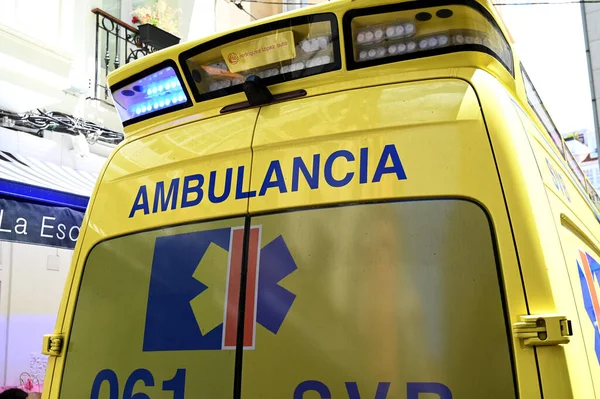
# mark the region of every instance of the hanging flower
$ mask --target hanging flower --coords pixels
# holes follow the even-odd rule
[[[165,0],[158,0],[154,7],[141,7],[136,9],[131,13],[135,24],[152,24],[166,31],[176,35],[178,34],[178,21],[181,10],[179,9],[176,10],[169,8]]]
[[[34,387],[33,381],[32,381],[29,377],[24,385],[24,389],[28,392],[30,392]]]

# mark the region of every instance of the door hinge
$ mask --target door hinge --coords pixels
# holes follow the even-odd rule
[[[48,334],[43,336],[43,343],[42,354],[50,356],[59,356],[61,355],[64,342],[64,337],[60,334]]]
[[[545,346],[565,344],[571,342],[569,337],[573,335],[572,330],[571,321],[565,316],[553,314],[547,315],[525,315],[520,317],[521,321],[513,323],[513,329],[515,337],[521,339],[525,346]]]

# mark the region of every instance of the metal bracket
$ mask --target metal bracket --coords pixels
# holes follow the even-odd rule
[[[61,354],[64,341],[64,337],[59,334],[48,334],[43,336],[43,341],[42,354],[50,356],[60,356]]]
[[[525,315],[520,317],[521,321],[513,323],[513,329],[515,337],[521,339],[525,346],[546,346],[566,344],[570,342],[569,336],[573,336],[571,322],[566,316],[553,314],[545,315]]]

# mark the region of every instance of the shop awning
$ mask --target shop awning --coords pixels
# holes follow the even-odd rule
[[[94,187],[96,178],[85,171],[79,171],[66,166],[60,166],[49,162],[45,162],[38,159],[23,156],[0,150],[0,196],[7,198],[20,199],[44,205],[69,207],[76,210],[85,211],[92,191]]]

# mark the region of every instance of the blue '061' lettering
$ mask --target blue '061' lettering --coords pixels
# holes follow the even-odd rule
[[[235,179],[233,167],[222,170],[214,170],[204,174],[199,173],[173,179],[169,181],[157,181],[154,187],[143,185],[139,187],[129,215],[129,219],[139,213],[143,215],[196,206],[206,200],[215,204],[222,203],[232,196],[237,200],[264,196],[270,193],[284,194],[305,190],[317,190],[320,184],[324,184],[328,187],[341,188],[356,180],[360,184],[369,184],[405,180],[407,177],[395,144],[387,144],[379,154],[369,154],[369,147],[363,147],[357,152],[341,149],[327,155],[315,154],[307,158],[295,157],[290,168],[283,168],[280,160],[272,160],[262,178],[258,191],[248,189],[244,184],[245,166],[237,166]],[[374,170],[369,170],[369,157],[378,162]]]
[[[153,375],[148,369],[140,368],[132,372],[125,381],[122,397],[120,394],[119,379],[114,371],[110,369],[103,370],[98,373],[93,383],[90,395],[90,399],[100,399],[100,392],[103,385],[106,385],[109,394],[107,399],[151,399],[152,395],[142,392],[134,392],[134,390],[147,390],[156,392],[155,385],[155,380]],[[172,399],[184,399],[185,395],[186,373],[186,369],[178,369],[174,377],[162,382],[162,392],[172,392]],[[106,399],[106,396],[101,397]]]

